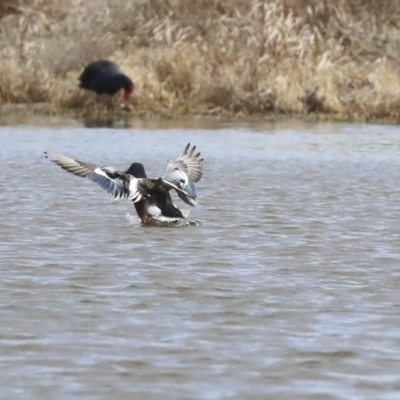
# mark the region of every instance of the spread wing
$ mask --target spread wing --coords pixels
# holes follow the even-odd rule
[[[116,199],[121,198],[127,198],[135,202],[140,200],[144,197],[138,189],[138,183],[141,179],[137,179],[126,173],[119,171],[112,167],[108,166],[98,166],[94,164],[81,161],[74,159],[56,153],[50,149],[45,152],[45,157],[59,166],[63,169],[79,177],[86,177],[97,184],[109,193]]]
[[[174,188],[177,192],[180,198],[186,203],[193,206],[197,197],[195,186],[195,182],[197,182],[201,179],[203,172],[203,163],[204,159],[200,157],[201,153],[195,153],[196,149],[196,145],[190,148],[190,142],[186,147],[181,155],[173,162],[168,162],[163,178],[163,180],[167,181],[175,186]],[[176,187],[182,189],[177,191]]]
[[[178,194],[190,198],[189,194],[184,190],[180,188],[174,184],[161,178],[155,178],[157,179],[149,178],[143,178],[139,179],[138,178],[137,189],[143,198],[158,196],[160,193],[164,193],[168,192],[172,189],[176,190]],[[198,203],[193,199],[188,200],[188,204],[193,206]]]

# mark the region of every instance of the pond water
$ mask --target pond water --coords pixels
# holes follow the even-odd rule
[[[400,188],[400,139],[398,127],[382,126],[301,123],[297,122],[225,124],[197,122],[134,122],[107,128],[88,128],[78,121],[49,120],[7,124],[0,127],[0,155],[2,163],[0,186],[1,219],[0,224],[0,322],[0,396],[5,399],[331,399],[400,399]],[[199,205],[190,214],[201,226],[162,228],[141,226],[132,205],[127,201],[114,202],[110,196],[90,181],[70,175],[44,158],[43,151],[50,147],[62,154],[91,162],[125,168],[133,161],[143,162],[149,176],[161,176],[167,160],[176,159],[188,142],[195,143],[205,159],[203,179],[197,184]],[[188,208],[177,198],[176,205]]]

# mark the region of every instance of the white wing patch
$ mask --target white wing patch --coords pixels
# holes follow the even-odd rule
[[[135,203],[141,200],[143,197],[138,188],[138,184],[141,179],[134,178],[132,177],[129,184],[129,192],[128,199]]]

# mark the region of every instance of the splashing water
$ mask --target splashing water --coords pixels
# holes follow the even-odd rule
[[[146,222],[145,226],[158,227],[168,227],[172,228],[188,226],[200,226],[200,221],[178,218],[154,217]],[[138,225],[138,220],[137,216],[134,216],[128,213],[126,217],[131,225]]]

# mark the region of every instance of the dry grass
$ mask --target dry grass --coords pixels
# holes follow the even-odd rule
[[[95,101],[95,96],[76,87],[78,77],[85,63],[101,58],[115,60],[137,84],[132,103],[137,114],[155,113],[168,115],[197,114],[227,115],[280,114],[328,114],[339,118],[400,120],[400,2],[396,0],[248,0],[93,0],[4,0],[0,8],[0,104],[32,104],[51,112],[88,112],[101,108]]]

